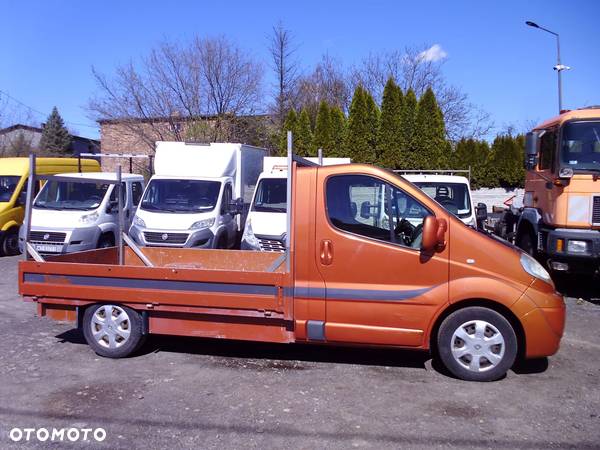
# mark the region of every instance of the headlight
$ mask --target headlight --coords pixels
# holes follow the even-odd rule
[[[254,234],[252,228],[250,220],[248,218],[242,237],[242,242],[252,249],[257,250],[261,250],[259,241]]]
[[[575,240],[569,240],[567,244],[567,251],[570,253],[587,253],[588,249],[588,245],[587,241]]]
[[[93,213],[81,216],[79,219],[79,222],[85,224],[89,224],[93,223],[97,220],[99,216],[98,212],[93,212]]]
[[[534,277],[553,285],[551,278],[547,270],[536,260],[528,254],[522,252],[521,254],[520,261],[523,268],[527,273]]]
[[[146,228],[146,226],[145,221],[138,216],[136,215],[133,220],[133,224],[142,228]]]
[[[196,222],[191,225],[190,230],[200,229],[209,228],[213,226],[215,222],[215,218],[213,216],[212,218],[204,219]]]

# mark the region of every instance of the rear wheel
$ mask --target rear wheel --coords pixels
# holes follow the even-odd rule
[[[13,228],[7,231],[2,244],[2,254],[9,256],[16,255],[20,253],[18,244],[19,242],[17,229]]]
[[[142,334],[142,318],[137,312],[128,307],[112,304],[97,304],[86,309],[83,321],[83,330],[85,338],[88,344],[98,355],[111,358],[120,358],[128,356],[136,350],[143,344],[144,338]]]
[[[115,247],[115,242],[114,237],[111,233],[105,233],[99,238],[97,246],[98,249],[103,248]]]
[[[443,321],[438,331],[438,348],[439,356],[443,364],[452,374],[461,379],[471,381],[492,381],[501,378],[513,365],[517,355],[517,340],[515,332],[508,320],[496,311],[482,307],[468,307],[454,312]]]

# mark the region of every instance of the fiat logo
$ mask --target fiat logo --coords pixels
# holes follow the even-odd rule
[[[164,241],[168,239],[168,235],[167,233],[163,233],[161,237],[163,241]]]
[[[44,240],[48,240],[50,237],[51,236],[47,233],[45,234],[44,234],[43,238]]]

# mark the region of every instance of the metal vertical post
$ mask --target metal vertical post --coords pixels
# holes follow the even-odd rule
[[[29,240],[30,231],[31,227],[32,203],[35,187],[36,170],[36,158],[35,154],[31,153],[29,157],[29,175],[27,183],[27,194],[26,199],[24,223],[25,230],[24,237],[25,235],[23,249],[24,259],[28,261],[28,253],[27,244]]]
[[[286,271],[289,272],[291,267],[290,260],[291,237],[292,215],[292,175],[293,155],[292,150],[292,132],[287,130],[287,167],[288,171],[287,184],[287,209],[286,220],[287,224],[286,229],[286,239],[285,243],[287,256],[286,259]]]
[[[117,186],[116,193],[117,191],[118,213],[118,219],[119,229],[117,237],[118,255],[118,264],[123,266],[124,262],[124,255],[123,238],[122,236],[124,227],[123,208],[122,176],[122,169],[120,163],[117,167]]]
[[[561,64],[560,51],[560,45],[559,36],[556,32],[557,48],[557,64],[556,69],[558,73],[558,94],[559,110],[559,114],[561,113],[563,109],[562,98],[562,84],[561,73],[563,69]]]
[[[321,167],[323,164],[323,150],[324,149],[320,148],[318,150],[318,163]]]

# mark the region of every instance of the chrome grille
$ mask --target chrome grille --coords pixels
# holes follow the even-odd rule
[[[600,196],[594,196],[593,198],[592,211],[592,224],[596,225],[600,225]]]
[[[34,231],[30,231],[29,237],[29,241],[34,241],[37,243],[42,244],[46,243],[61,244],[65,243],[66,233],[62,232],[56,232]]]
[[[188,233],[149,232],[144,232],[145,241],[149,243],[166,244],[185,244],[188,237]]]
[[[282,241],[274,239],[269,239],[259,238],[260,246],[262,251],[281,252],[285,252],[285,245]]]

